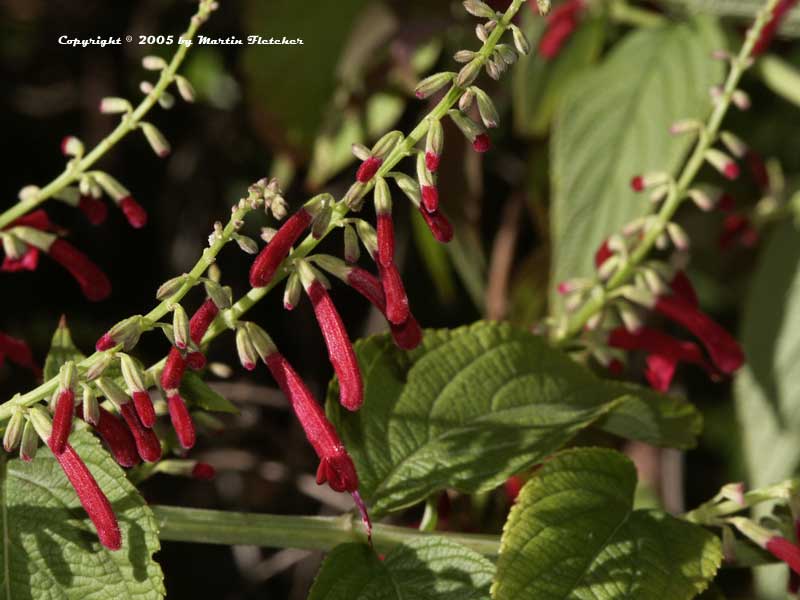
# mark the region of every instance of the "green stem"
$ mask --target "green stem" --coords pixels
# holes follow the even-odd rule
[[[11,206],[0,215],[0,231],[17,219],[26,214],[69,185],[75,182],[119,141],[138,127],[141,121],[173,82],[177,71],[183,61],[188,50],[189,44],[181,44],[166,68],[162,70],[159,80],[153,88],[130,114],[124,116],[115,129],[87,154],[77,161],[70,161],[63,172],[32,196]],[[181,36],[186,40],[192,40],[199,27],[206,19],[211,10],[211,3],[204,0],[200,2],[198,12],[192,17],[189,27]]]
[[[664,24],[666,21],[665,17],[657,13],[631,5],[624,0],[616,1],[611,4],[609,13],[612,20],[619,23],[640,27],[657,27]]]
[[[630,281],[640,264],[648,255],[679,207],[687,197],[687,193],[698,172],[704,163],[707,150],[716,142],[721,124],[730,106],[733,96],[746,69],[750,66],[752,50],[763,28],[766,24],[778,0],[767,0],[753,23],[737,56],[732,60],[731,67],[722,92],[698,138],[697,142],[681,173],[658,212],[656,221],[648,230],[643,238],[630,253],[625,261],[604,286],[604,294],[599,294],[588,299],[585,304],[568,319],[566,327],[554,332],[553,341],[562,345],[581,332],[588,321],[604,307],[609,294]]]
[[[354,542],[367,543],[367,535],[362,523],[349,514],[333,517],[295,516],[244,513],[165,506],[152,506],[153,511],[157,520],[160,540],[231,545],[246,544],[270,547],[290,548],[327,551],[342,543]],[[372,535],[373,544],[378,552],[382,553],[403,542],[434,536],[446,537],[484,555],[495,556],[499,553],[500,541],[498,536],[444,532],[424,532],[414,529],[374,523]]]

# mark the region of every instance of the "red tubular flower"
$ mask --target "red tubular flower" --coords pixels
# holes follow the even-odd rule
[[[164,390],[174,390],[178,389],[186,367],[186,362],[177,348],[172,347],[166,360],[161,376],[161,384]]]
[[[116,343],[113,338],[109,333],[104,333],[97,341],[95,347],[97,352],[105,351],[110,349],[114,347]]]
[[[425,162],[427,170],[431,172],[435,172],[438,170],[441,156],[432,152],[426,152],[425,157]]]
[[[378,245],[377,252],[377,256],[379,265],[385,266],[394,265],[394,260],[395,239],[393,222],[391,213],[386,213],[378,212],[377,217],[377,241]]]
[[[417,347],[422,342],[422,331],[417,321],[413,315],[409,313],[409,316],[405,322],[398,325],[390,323],[390,328],[395,344],[402,349],[407,350],[411,350]]]
[[[607,240],[605,240],[597,250],[594,257],[595,267],[598,268],[604,264],[613,254],[610,248]]]
[[[177,435],[179,442],[183,448],[188,450],[194,446],[196,439],[195,428],[188,410],[181,396],[176,391],[168,396],[168,407],[171,420],[174,429]]]
[[[52,432],[48,441],[48,445],[53,453],[57,455],[64,451],[71,430],[75,404],[74,390],[68,388],[61,391],[57,399],[53,419]]]
[[[195,343],[199,345],[203,337],[211,324],[219,313],[219,310],[215,303],[208,297],[195,312],[190,320],[190,337]]]
[[[111,285],[107,276],[83,253],[63,239],[56,239],[47,251],[51,258],[67,269],[78,282],[85,296],[91,301],[99,301],[108,297],[111,292]]]
[[[36,270],[40,253],[39,249],[32,246],[29,246],[25,253],[19,258],[15,259],[9,256],[5,256],[0,271],[8,272],[31,271]]]
[[[207,364],[207,360],[205,356],[202,352],[192,352],[187,354],[186,359],[186,364],[193,370],[200,370],[204,368]]]
[[[724,373],[730,374],[736,371],[744,363],[744,355],[738,343],[720,326],[699,310],[684,299],[675,295],[659,297],[654,307],[655,311],[683,326],[702,342],[715,365]]]
[[[439,200],[438,189],[432,185],[423,185],[421,190],[422,194],[422,204],[425,210],[430,213],[433,213],[437,211],[439,207]]]
[[[751,149],[748,148],[745,159],[753,179],[760,189],[763,191],[769,189],[769,178],[765,163],[761,155]]]
[[[106,220],[108,212],[107,205],[102,201],[89,196],[83,195],[80,197],[78,207],[90,223],[91,224],[96,226],[102,224]]]
[[[694,307],[699,307],[699,301],[694,287],[684,271],[678,271],[674,276],[670,283],[670,287],[674,295],[682,298]]]
[[[420,212],[429,228],[435,239],[441,243],[447,243],[453,239],[453,227],[447,218],[438,210],[432,213],[425,210],[423,206],[420,206]]]
[[[386,302],[386,318],[392,323],[398,325],[404,323],[408,319],[410,312],[408,300],[399,271],[393,263],[387,267],[379,265],[380,279]]]
[[[752,55],[756,57],[764,53],[771,43],[782,21],[790,10],[797,2],[797,0],[781,0],[774,9],[770,20],[762,30],[759,37],[754,46]]]
[[[580,15],[584,8],[584,0],[569,0],[555,9],[547,18],[547,26],[538,46],[539,54],[546,60],[550,60],[556,57],[562,49],[564,44],[571,36],[577,26]]]
[[[161,457],[161,446],[158,438],[152,429],[144,427],[140,421],[132,402],[128,402],[120,407],[121,414],[133,436],[139,456],[146,462],[157,462]]]
[[[278,231],[269,243],[259,254],[251,266],[249,278],[251,287],[264,287],[269,283],[283,260],[289,252],[290,248],[311,223],[312,215],[302,207],[288,219]]]
[[[128,468],[137,465],[140,461],[133,436],[127,427],[119,419],[101,406],[99,412],[99,421],[94,429],[107,446],[115,460],[120,466]],[[84,418],[82,407],[79,405],[76,410],[79,417]]]
[[[25,341],[15,338],[0,331],[0,366],[2,366],[6,358],[17,365],[32,371],[38,376],[41,370],[34,360],[31,349]]]
[[[133,228],[140,229],[146,225],[148,218],[146,210],[131,196],[124,196],[119,202],[119,206],[126,218],[128,222]]]
[[[75,491],[84,509],[95,527],[101,544],[111,550],[119,550],[122,545],[121,534],[117,520],[110,503],[87,467],[80,457],[70,445],[66,444],[63,453],[54,455]]]
[[[281,354],[276,351],[265,357],[265,362],[273,377],[289,401],[309,441],[320,459],[317,475],[317,484],[327,483],[336,491],[356,492],[358,488],[358,478],[355,467],[332,424],[327,419],[321,407],[303,381]]]
[[[623,327],[619,327],[610,332],[608,340],[609,346],[625,350],[643,350],[648,354],[645,375],[652,388],[664,392],[668,390],[674,375],[677,365],[682,362],[698,365],[705,369],[712,377],[716,377],[717,373],[704,357],[700,349],[696,344],[677,340],[657,330],[645,327],[634,333]]]
[[[191,477],[195,479],[202,480],[211,480],[215,478],[216,472],[213,466],[207,463],[198,462],[192,469],[191,473]]]
[[[135,409],[139,419],[144,426],[151,429],[156,420],[156,417],[151,397],[147,391],[133,391],[132,398]]]
[[[473,140],[472,145],[474,150],[479,153],[484,153],[488,151],[491,147],[491,141],[489,137],[486,133],[479,133]]]
[[[800,547],[782,536],[774,536],[766,542],[766,550],[785,563],[796,573],[800,574]]]
[[[306,292],[312,303],[316,317],[327,346],[329,358],[333,366],[339,381],[340,401],[345,408],[352,411],[358,410],[363,402],[363,383],[357,360],[350,340],[341,318],[324,286],[308,271],[301,270],[301,278]]]
[[[363,161],[360,165],[356,175],[357,181],[363,183],[369,182],[375,175],[382,164],[382,159],[375,157],[370,157]]]
[[[759,237],[758,231],[752,226],[751,222],[746,216],[737,214],[730,214],[725,217],[723,221],[722,228],[718,241],[719,249],[728,250],[737,243],[746,248],[752,248],[758,243]]]
[[[38,209],[20,217],[13,222],[9,227],[10,228],[18,226],[25,226],[44,231],[56,232],[59,229],[50,221],[46,212],[42,209]]]

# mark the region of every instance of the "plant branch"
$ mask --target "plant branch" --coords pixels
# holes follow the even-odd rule
[[[232,512],[156,505],[152,507],[158,524],[159,536],[161,540],[226,545],[246,544],[271,547],[329,551],[339,544],[351,542],[367,543],[367,535],[363,523],[349,514],[332,517],[275,515]],[[487,556],[495,556],[499,553],[500,541],[499,536],[445,532],[423,532],[416,529],[373,523],[372,541],[376,551],[383,553],[404,542],[434,536],[442,536]]]
[[[657,219],[614,274],[604,285],[603,294],[593,295],[569,318],[565,327],[556,329],[552,338],[555,343],[564,344],[580,332],[591,318],[603,309],[610,293],[618,289],[632,278],[640,264],[646,258],[676,212],[687,197],[687,193],[697,174],[704,163],[706,151],[716,142],[721,124],[732,102],[732,98],[744,73],[752,63],[752,50],[762,30],[767,23],[778,0],[767,0],[757,15],[755,21],[748,31],[744,42],[737,56],[732,59],[730,70],[721,93],[705,124],[698,135],[697,143],[657,214]]]
[[[69,185],[78,181],[83,174],[129,133],[138,128],[142,120],[163,95],[167,88],[174,82],[177,71],[183,61],[188,50],[189,43],[180,44],[167,67],[162,70],[158,82],[131,113],[125,115],[115,129],[84,156],[79,160],[69,161],[64,171],[32,196],[18,202],[0,214],[0,231],[17,219],[31,211]],[[201,0],[198,10],[192,18],[189,27],[181,36],[185,40],[192,40],[201,24],[206,20],[212,9],[212,2],[208,0]]]

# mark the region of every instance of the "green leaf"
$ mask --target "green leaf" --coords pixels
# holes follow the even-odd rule
[[[361,544],[344,544],[335,548],[326,558],[310,592],[309,600],[488,600],[490,586],[495,569],[491,562],[474,551],[459,544],[441,537],[430,537],[406,542],[395,547],[381,561],[368,546]]]
[[[83,354],[75,345],[72,339],[70,331],[64,318],[62,318],[52,337],[51,346],[45,361],[43,377],[45,381],[57,376],[62,365],[71,360],[77,363],[85,358]]]
[[[555,453],[579,431],[605,415],[607,430],[656,443],[685,447],[693,444],[699,427],[699,416],[693,407],[677,399],[659,395],[639,387],[602,380],[533,334],[506,324],[482,323],[453,330],[427,331],[420,347],[408,353],[398,350],[387,336],[375,337],[355,344],[365,383],[365,405],[355,414],[340,408],[335,384],[329,389],[327,410],[355,461],[359,475],[361,492],[375,514],[410,506],[438,490],[451,487],[470,493],[493,489],[511,475]]]
[[[151,556],[160,549],[155,519],[142,498],[94,436],[84,430],[71,434],[70,442],[90,469],[115,509],[123,535],[123,548],[118,551],[109,551],[99,544],[95,530],[82,508],[76,495],[59,466],[48,450],[41,448],[32,464],[15,459],[0,464],[3,537],[0,560],[4,566],[0,573],[0,599],[9,600],[23,598],[145,600],[162,598],[164,593],[162,572]]]
[[[605,36],[605,18],[592,18],[586,20],[571,37],[556,57],[551,60],[545,60],[537,51],[521,57],[513,72],[513,95],[514,127],[522,135],[541,136],[547,132],[555,112],[564,95],[565,90],[577,74],[594,63],[600,54]],[[530,40],[538,40],[546,22],[526,10],[524,14],[525,30]]]
[[[522,489],[504,527],[492,596],[496,600],[531,598],[543,600],[634,598],[638,600],[689,600],[707,588],[720,565],[722,557],[720,540],[710,532],[659,511],[632,510],[637,475],[633,463],[625,456],[612,450],[583,448],[562,453],[546,463]]]
[[[239,412],[238,408],[223,396],[211,388],[197,373],[187,372],[181,381],[180,390],[181,395],[193,405],[204,410],[215,412],[238,414]]]
[[[561,304],[554,290],[557,283],[569,278],[592,274],[592,256],[604,239],[630,221],[651,209],[646,196],[632,191],[630,181],[633,176],[650,171],[676,171],[691,143],[690,136],[670,136],[668,128],[677,119],[703,117],[709,109],[708,89],[722,77],[722,65],[710,58],[712,51],[724,47],[718,28],[709,20],[697,20],[689,24],[678,24],[636,31],[626,37],[599,68],[584,72],[571,85],[556,117],[552,145],[552,238],[553,242],[551,300],[558,311]]]
[[[759,60],[758,67],[758,71],[765,84],[774,92],[797,106],[800,106],[800,71],[795,67],[786,61],[774,55],[768,55]]]

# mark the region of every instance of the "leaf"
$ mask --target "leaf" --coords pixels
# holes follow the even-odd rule
[[[43,377],[45,381],[57,376],[63,364],[71,360],[77,363],[85,358],[83,354],[75,345],[72,339],[70,331],[64,318],[62,318],[57,327],[52,337],[51,346],[45,361]]]
[[[759,60],[758,71],[764,83],[775,93],[797,106],[800,106],[800,71],[789,63],[778,57],[773,55],[768,55]]]
[[[521,135],[540,136],[547,132],[555,112],[564,95],[565,90],[577,74],[594,63],[601,52],[605,35],[605,18],[592,18],[584,21],[565,44],[557,56],[551,60],[545,60],[537,51],[521,56],[518,64],[513,71],[513,93],[514,127]],[[544,28],[545,21],[529,12],[524,12],[525,31],[530,40],[538,40]]]
[[[180,392],[185,399],[189,400],[191,404],[197,407],[208,411],[225,413],[238,414],[239,412],[238,408],[223,396],[211,388],[200,376],[195,373],[187,372],[181,381]]]
[[[763,249],[751,281],[744,308],[740,338],[747,360],[743,368],[737,373],[734,384],[734,394],[750,488],[761,487],[781,481],[794,475],[800,465],[800,440],[796,434],[800,423],[800,388],[796,385],[800,374],[800,235],[791,222],[784,222],[774,231]],[[759,592],[766,598],[785,596],[785,569],[778,567],[758,568],[757,579]]]
[[[692,445],[699,428],[699,416],[693,407],[677,399],[659,395],[639,387],[601,380],[535,335],[507,324],[481,322],[456,330],[427,330],[422,346],[408,353],[398,350],[387,336],[374,337],[355,344],[365,383],[365,405],[355,414],[340,408],[335,384],[329,389],[327,410],[357,465],[361,492],[375,514],[407,507],[444,488],[453,487],[468,493],[488,490],[500,485],[506,478],[557,451],[579,431],[614,410],[621,411],[608,419],[608,430],[646,441],[683,447]]]
[[[564,452],[550,460],[523,487],[504,527],[492,596],[496,600],[531,598],[543,600],[634,598],[638,600],[689,600],[707,588],[720,565],[722,557],[720,540],[708,531],[659,511],[632,510],[637,475],[633,463],[625,456],[612,450],[583,448]]]
[[[57,463],[48,450],[41,448],[32,464],[16,459],[0,464],[0,484],[2,488],[2,521],[4,533],[0,559],[5,568],[0,571],[0,600],[13,600],[37,598],[69,599],[128,599],[145,600],[162,598],[164,593],[162,572],[151,556],[160,549],[155,519],[142,498],[96,439],[85,430],[71,434],[70,442],[88,466],[115,509],[123,535],[123,548],[117,552],[109,551],[99,544],[95,530],[82,508],[76,495]]]
[[[495,570],[493,564],[475,551],[442,537],[427,537],[406,542],[395,547],[381,561],[371,548],[362,544],[345,544],[338,546],[326,557],[309,595],[309,600],[481,600],[489,598],[489,588]]]
[[[709,109],[708,90],[722,75],[722,64],[709,58],[713,50],[724,47],[718,28],[711,21],[698,19],[691,24],[678,24],[632,32],[622,41],[600,67],[584,72],[571,85],[556,117],[552,145],[552,238],[553,242],[551,300],[558,311],[561,303],[554,289],[559,281],[592,274],[592,256],[605,238],[651,208],[646,196],[632,191],[630,181],[633,176],[650,171],[676,171],[691,143],[690,136],[671,136],[668,131],[670,124],[678,119],[703,117]]]

